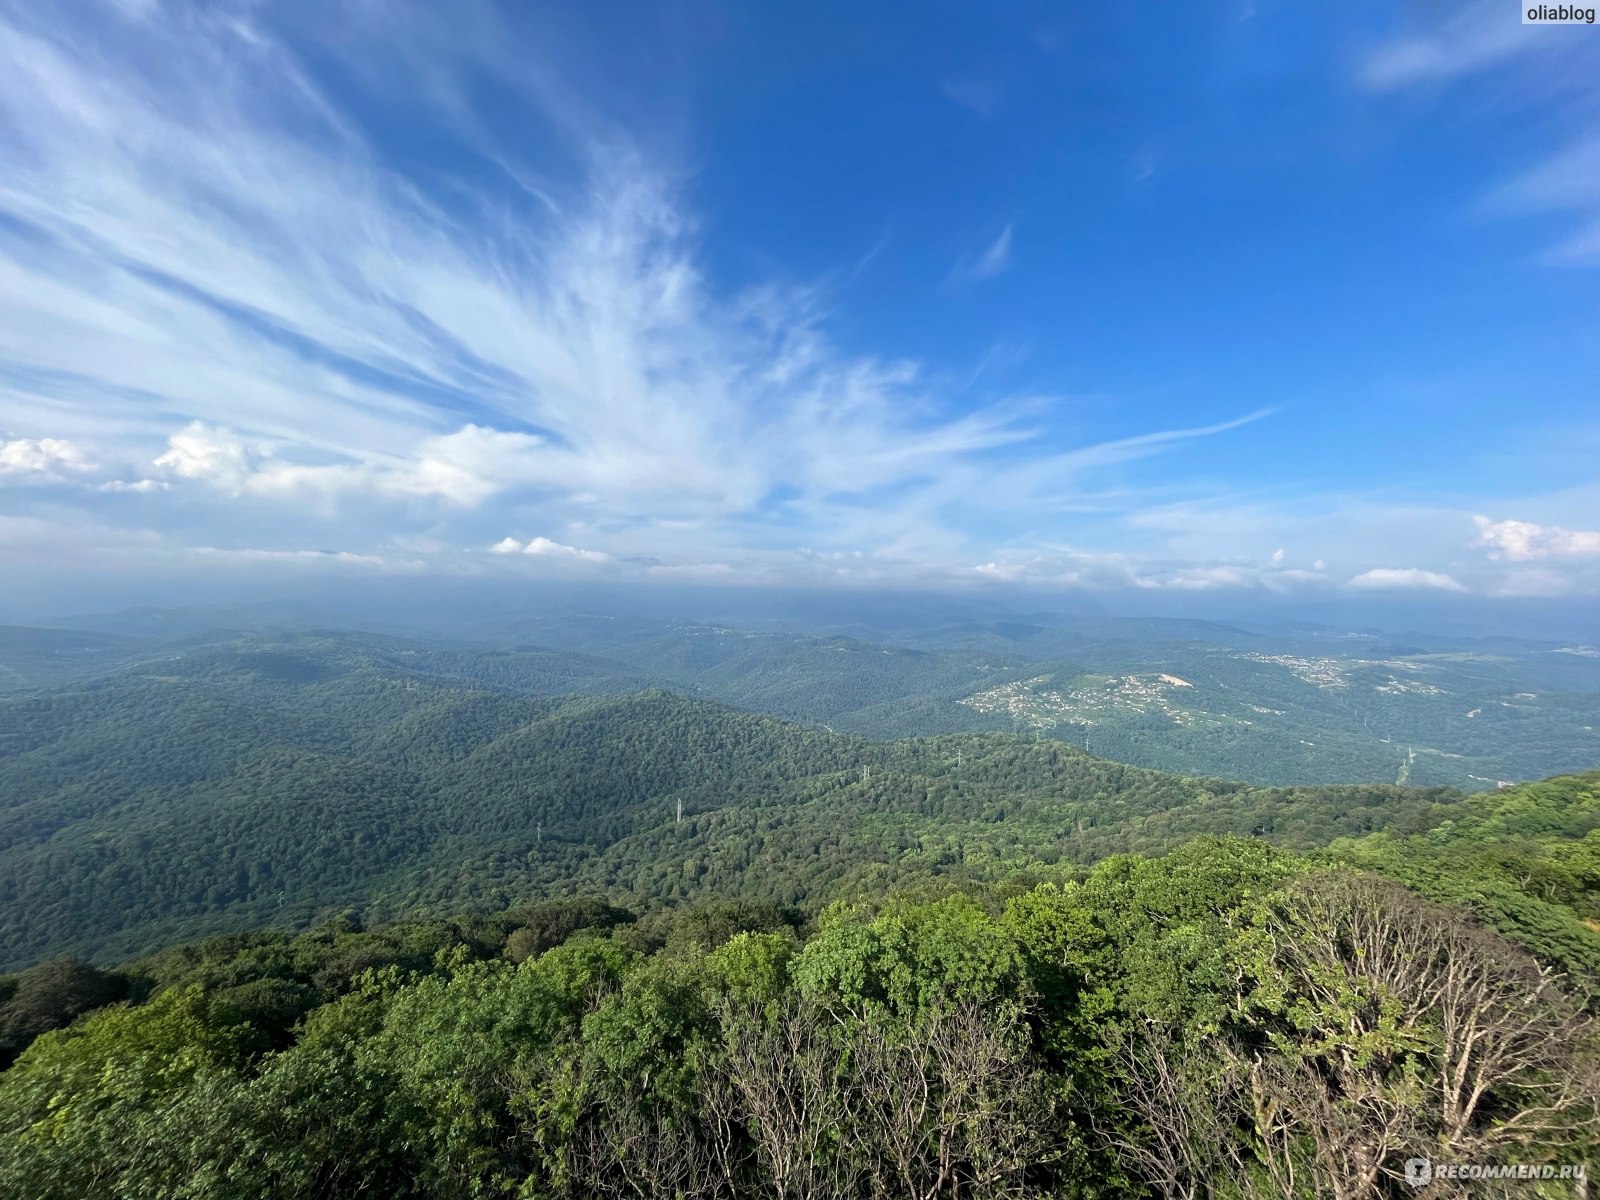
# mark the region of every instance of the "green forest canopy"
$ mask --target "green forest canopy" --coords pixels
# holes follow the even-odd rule
[[[366,928],[346,917],[304,931],[227,935],[170,949],[110,972],[67,961],[43,965],[0,985],[12,1066],[0,1074],[0,1192],[40,1197],[1115,1196],[1400,1195],[1406,1157],[1574,1170],[1596,1150],[1600,1070],[1591,970],[1555,971],[1554,957],[1597,947],[1592,830],[1531,832],[1522,862],[1484,864],[1483,879],[1565,916],[1573,942],[1540,947],[1544,926],[1525,937],[1516,905],[1483,910],[1505,933],[1382,875],[1236,838],[1201,838],[1158,858],[1118,854],[1066,884],[943,884],[806,911],[744,901],[707,902],[641,916],[597,900],[565,899],[484,916]],[[1597,779],[1553,780],[1480,815],[1478,828],[1566,800],[1594,812]],[[1573,892],[1521,893],[1515,881],[1546,861],[1567,860]],[[1526,1194],[1572,1194],[1556,1182],[1523,1185]]]

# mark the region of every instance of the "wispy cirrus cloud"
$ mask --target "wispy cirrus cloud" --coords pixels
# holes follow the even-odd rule
[[[1450,560],[1463,536],[1428,558],[1389,557],[1394,508],[1349,502],[1331,522],[1364,529],[1371,560],[1346,536],[1279,507],[1219,503],[1184,451],[1271,417],[1274,410],[1208,398],[1193,418],[1142,421],[1136,403],[1117,402],[1114,432],[1093,436],[1049,387],[982,393],[937,365],[842,348],[833,336],[828,288],[758,280],[730,289],[712,273],[687,174],[589,101],[551,50],[480,5],[343,7],[309,21],[292,5],[87,7],[47,3],[0,14],[0,402],[6,414],[0,513],[37,561],[266,570],[578,572],[698,580],[984,583],[1186,591],[1344,587],[1374,568],[1469,576]],[[993,281],[1012,265],[1015,229],[1009,224],[973,248],[958,275]],[[1405,525],[1406,533],[1447,527],[1430,512]]]
[[[1439,6],[1426,10],[1426,23],[1373,49],[1360,64],[1359,77],[1364,85],[1379,91],[1429,82],[1446,81],[1502,63],[1521,54],[1536,52],[1549,41],[1541,41],[1546,31],[1538,27],[1523,25],[1516,10],[1492,0],[1470,0],[1466,3]]]
[[[979,252],[958,262],[951,275],[952,281],[958,283],[971,283],[995,278],[1003,273],[1010,267],[1014,226],[1008,223],[993,240],[987,243]]]
[[[1566,37],[1550,26],[1523,25],[1518,11],[1494,0],[1469,0],[1420,11],[1418,27],[1374,48],[1358,65],[1357,81],[1376,93],[1447,85],[1459,80],[1499,80],[1498,99],[1531,115],[1529,140],[1518,147],[1534,150],[1555,131],[1556,142],[1543,152],[1542,159],[1489,191],[1476,207],[1482,215],[1505,218],[1567,213],[1576,227],[1544,253],[1545,263],[1563,266],[1600,266],[1600,140],[1592,134],[1600,111],[1600,82],[1587,39]]]
[[[1600,136],[1590,136],[1577,141],[1519,177],[1495,189],[1482,203],[1482,210],[1493,216],[1567,215],[1575,219],[1576,227],[1547,251],[1544,260],[1552,265],[1585,266],[1600,265]],[[1600,86],[1596,87],[1596,105],[1600,109]]]
[[[358,34],[398,62],[417,61],[420,84],[407,115],[452,146],[451,157],[418,172],[357,118],[364,74],[327,77],[344,46],[301,46],[268,9],[161,9],[96,21],[70,4],[0,18],[0,391],[28,446],[82,444],[100,495],[138,497],[140,519],[159,523],[167,505],[194,525],[202,496],[219,529],[244,542],[341,530],[362,545],[418,527],[472,546],[494,524],[588,531],[612,558],[671,552],[678,560],[759,564],[802,548],[953,560],[984,530],[1038,520],[1096,472],[1233,426],[1150,432],[1064,450],[1040,437],[1049,400],[1025,394],[959,408],[920,364],[843,352],[828,338],[826,298],[816,288],[764,285],[727,293],[707,282],[678,178],[582,102],[535,46],[515,55],[482,34],[494,17],[469,5],[454,22],[409,7]],[[536,118],[541,137],[525,143],[491,136],[463,76],[490,77]],[[1009,225],[969,265],[974,279],[996,276],[1010,261]]]

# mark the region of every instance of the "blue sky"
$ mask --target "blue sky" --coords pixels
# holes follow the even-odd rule
[[[185,4],[162,0],[64,4],[0,3],[0,528],[8,588],[413,575],[1055,589],[1253,596],[1589,597],[1600,590],[1600,37],[1589,27],[1522,27],[1514,5],[1245,3],[1105,6]]]

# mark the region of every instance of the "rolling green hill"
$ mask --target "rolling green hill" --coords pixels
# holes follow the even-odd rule
[[[1162,770],[1239,778],[1262,784],[1391,782],[1454,786],[1467,791],[1588,768],[1600,760],[1600,656],[1587,647],[1500,639],[1473,640],[1318,629],[1254,632],[1208,622],[1098,619],[972,622],[908,632],[892,642],[779,630],[577,614],[516,621],[499,633],[602,655],[739,706],[874,738],[992,730],[1035,733],[1068,741],[1105,757]]]
[[[0,693],[46,686],[76,677],[105,671],[123,660],[134,657],[148,648],[140,640],[119,635],[84,631],[46,629],[18,626],[0,626]]]
[[[1492,639],[1471,640],[1311,628],[1256,632],[1213,623],[1095,618],[975,621],[900,631],[893,639],[576,611],[524,615],[476,627],[469,642],[318,631],[317,616],[269,609],[258,617],[274,629],[252,634],[210,629],[210,622],[249,618],[250,612],[136,613],[111,623],[117,634],[0,630],[0,690],[25,691],[105,672],[121,663],[144,675],[173,674],[150,664],[223,659],[229,647],[260,657],[278,648],[364,658],[387,669],[526,695],[606,694],[659,685],[836,732],[882,739],[1000,730],[1056,738],[1118,761],[1178,773],[1221,776],[1270,785],[1384,782],[1450,786],[1469,791],[1584,769],[1600,761],[1600,653],[1585,646]]]
[[[111,957],[201,932],[277,920],[295,924],[347,904],[393,915],[593,888],[651,902],[707,894],[808,902],[869,880],[1059,872],[1121,850],[1160,850],[1201,832],[1256,834],[1301,848],[1385,828],[1408,832],[1437,824],[1461,801],[1458,792],[1378,785],[1273,789],[1145,771],[1096,758],[1063,743],[1009,734],[966,734],[878,742],[796,725],[657,689],[616,695],[640,682],[606,661],[530,650],[511,655],[422,649],[381,639],[301,635],[250,639],[169,655],[80,684],[0,701],[0,964],[19,965],[64,950]],[[534,687],[614,694],[534,696]]]

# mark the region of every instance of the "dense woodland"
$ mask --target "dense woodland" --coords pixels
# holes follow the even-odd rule
[[[5,1054],[21,1054],[0,1076],[0,1194],[36,1197],[539,1197],[1376,1196],[1469,1194],[1446,1180],[1419,1194],[1400,1181],[1405,1158],[1576,1169],[1600,1150],[1600,1052],[1591,973],[1572,962],[1596,951],[1597,835],[1550,828],[1484,866],[1484,880],[1568,920],[1572,944],[1538,948],[1545,926],[1511,904],[1474,915],[1380,874],[1235,838],[1201,838],[1159,858],[1116,855],[1064,884],[941,884],[812,910],[725,900],[639,914],[595,900],[554,901],[483,916],[365,928],[346,915],[304,931],[217,936],[106,970],[63,959],[0,984]],[[1463,860],[1487,827],[1566,800],[1594,815],[1600,790],[1593,779],[1551,781],[1462,832]],[[1574,1195],[1572,1182],[1505,1182],[1505,1195]]]

